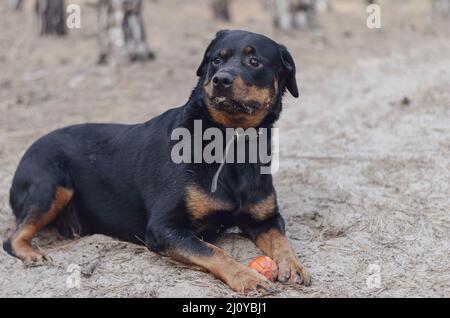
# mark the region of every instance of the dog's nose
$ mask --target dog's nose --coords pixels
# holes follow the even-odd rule
[[[212,79],[213,85],[214,87],[221,88],[226,88],[230,87],[233,82],[234,78],[230,73],[222,72],[214,75]]]

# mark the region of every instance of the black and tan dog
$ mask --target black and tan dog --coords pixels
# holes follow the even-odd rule
[[[216,192],[210,192],[210,185],[220,163],[175,163],[171,158],[172,141],[171,134],[175,128],[182,127],[192,130],[194,120],[201,120],[203,130],[213,127],[221,129],[242,127],[270,128],[280,115],[282,97],[286,90],[298,98],[294,61],[285,47],[264,36],[244,31],[220,31],[208,47],[197,73],[200,79],[186,105],[172,109],[145,123],[134,125],[106,124],[86,124],[67,127],[53,132],[36,141],[23,156],[15,175],[10,193],[10,202],[18,223],[17,231],[3,244],[6,251],[26,262],[42,262],[50,259],[30,244],[34,235],[46,225],[54,225],[65,235],[101,233],[124,240],[145,244],[151,250],[169,255],[182,262],[203,267],[237,291],[249,291],[259,287],[270,288],[271,283],[254,270],[237,262],[224,251],[210,243],[224,229],[236,225],[265,253],[279,263],[279,282],[310,284],[310,275],[301,264],[286,237],[284,221],[279,212],[271,174],[260,174],[261,162],[225,164],[218,180]]]

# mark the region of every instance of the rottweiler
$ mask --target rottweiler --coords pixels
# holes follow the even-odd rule
[[[172,153],[174,142],[172,131],[181,127],[193,133],[195,121],[201,121],[203,132],[212,127],[224,132],[228,129],[271,129],[282,111],[282,98],[287,89],[295,98],[299,95],[296,79],[296,68],[292,56],[285,47],[262,35],[240,30],[223,30],[218,32],[207,48],[197,72],[198,82],[186,104],[169,110],[146,122],[134,125],[116,124],[84,124],[66,127],[52,132],[33,143],[23,156],[13,179],[10,195],[10,203],[17,220],[17,229],[3,245],[7,252],[25,262],[40,263],[50,261],[49,257],[31,245],[32,238],[45,226],[54,224],[61,234],[68,236],[100,233],[123,240],[146,245],[150,250],[169,256],[184,263],[202,267],[236,291],[248,292],[256,288],[271,289],[273,284],[253,269],[239,263],[223,250],[212,244],[219,234],[229,227],[237,226],[245,236],[251,239],[262,252],[275,260],[279,268],[278,282],[310,285],[310,275],[298,259],[285,234],[285,222],[280,214],[271,174],[261,173],[262,161],[237,163],[217,162],[173,162]],[[217,187],[212,192],[211,183],[219,168]],[[271,151],[271,138],[267,138],[267,148]],[[223,142],[223,147],[231,144]]]

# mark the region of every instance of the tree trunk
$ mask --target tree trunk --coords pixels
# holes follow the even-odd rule
[[[315,30],[319,28],[317,20],[316,4],[316,0],[272,0],[275,2],[274,11],[274,25],[278,28],[284,30],[288,30],[294,28],[301,28],[305,23],[311,30]],[[305,18],[306,22],[302,24],[301,18]]]
[[[47,34],[65,35],[67,33],[66,22],[65,9],[65,5],[64,0],[36,0],[36,12],[38,16],[40,33],[44,35]]]
[[[23,1],[21,0],[9,0],[9,5],[12,9],[17,10],[21,9]]]
[[[450,0],[431,0],[432,14],[432,18],[441,17],[447,18],[450,17]]]
[[[154,59],[154,54],[150,49],[147,43],[142,11],[142,0],[100,0],[99,5],[98,17],[100,28],[100,42],[101,50],[99,60],[100,64],[105,62],[111,53],[113,46],[119,46],[126,45],[128,49],[128,56],[131,61]]]
[[[229,6],[229,0],[212,0],[212,7],[214,14],[215,18],[225,21],[229,21],[230,19]]]

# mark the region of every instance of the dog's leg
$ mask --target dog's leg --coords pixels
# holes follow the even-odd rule
[[[135,0],[130,2],[126,8],[124,8],[125,12],[125,17],[123,27],[126,40],[129,46],[129,56],[132,61],[139,60],[144,61],[149,59],[153,59],[155,56],[153,52],[149,47],[147,43],[144,23],[142,13],[142,0]]]
[[[281,282],[285,282],[292,283],[296,282],[297,275],[300,274],[301,283],[307,286],[311,285],[311,280],[310,275],[306,268],[301,264],[292,248],[290,243],[284,233],[280,232],[280,229],[272,228],[263,232],[262,232],[256,237],[255,244],[260,249],[266,254],[274,259],[277,263],[279,267],[279,276],[278,280]]]
[[[35,249],[31,245],[31,241],[38,231],[51,222],[63,211],[71,199],[73,194],[72,190],[61,187],[57,187],[55,193],[54,191],[53,199],[49,207],[44,209],[41,207],[46,205],[46,203],[31,202],[26,205],[27,210],[25,216],[19,223],[16,230],[10,238],[3,245],[4,249],[10,254],[20,259],[25,263],[40,263],[51,259],[43,253]],[[36,191],[35,193],[40,195],[40,192]]]
[[[107,62],[108,58],[112,55],[114,50],[125,45],[125,36],[123,27],[125,19],[125,15],[124,0],[100,0],[98,8],[98,20],[100,32],[99,31],[100,52],[98,64],[103,64]]]
[[[284,222],[281,215],[278,214],[264,221],[248,223],[241,227],[245,233],[251,238],[259,249],[265,254],[273,259],[278,265],[279,269],[278,280],[283,283],[287,283],[291,284],[296,282],[298,278],[303,285],[308,286],[311,284],[311,280],[310,275],[305,267],[299,261],[288,239],[285,235]]]
[[[232,289],[237,292],[248,292],[260,288],[264,290],[271,290],[271,282],[254,270],[244,265],[239,263],[235,260],[223,250],[213,245],[203,241],[190,232],[183,231],[169,230],[161,231],[161,228],[155,229],[147,231],[146,240],[147,245],[150,249],[162,252],[185,264],[198,266],[206,270],[219,279],[226,283]]]

